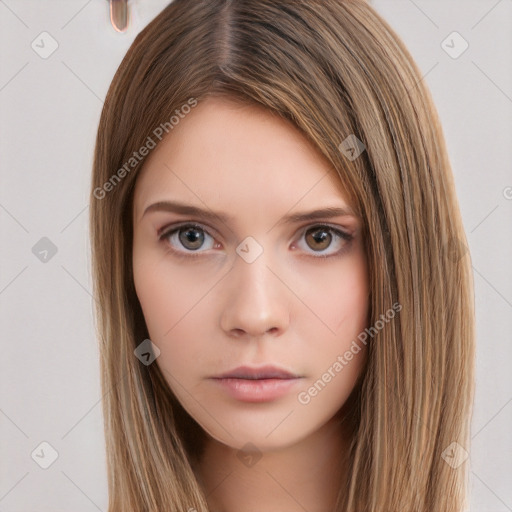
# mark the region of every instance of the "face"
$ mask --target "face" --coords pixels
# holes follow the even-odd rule
[[[156,147],[146,161],[136,183],[133,207],[133,266],[135,286],[151,340],[161,352],[155,361],[179,402],[213,439],[237,449],[250,442],[262,450],[292,445],[317,431],[334,416],[349,396],[365,363],[365,347],[351,350],[358,335],[367,327],[369,296],[367,265],[361,231],[363,227],[331,166],[294,126],[259,107],[235,104],[226,99],[208,97],[191,110]]]

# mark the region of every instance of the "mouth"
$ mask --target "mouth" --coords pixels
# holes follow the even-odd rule
[[[267,365],[263,367],[251,367],[245,366],[236,368],[220,375],[210,378],[224,391],[237,400],[247,402],[266,402],[274,400],[288,394],[291,390],[303,377],[282,368]]]

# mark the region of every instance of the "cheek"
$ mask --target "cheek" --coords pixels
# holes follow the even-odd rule
[[[320,379],[319,386],[326,385],[329,389],[317,403],[337,401],[349,394],[365,363],[367,351],[366,344],[358,342],[358,336],[367,328],[369,305],[369,288],[367,267],[363,252],[358,250],[342,260],[335,270],[331,267],[317,270],[314,276],[309,275],[310,283],[317,283],[310,288],[308,305],[322,321],[324,325],[319,327],[318,320],[309,327],[308,339],[315,340],[313,351],[310,346],[306,349],[313,373],[313,380]],[[330,369],[330,374],[323,373]]]
[[[203,343],[208,337],[204,330],[207,324],[206,318],[212,307],[207,291],[213,286],[207,280],[195,278],[191,280],[192,274],[181,271],[175,266],[170,265],[162,254],[152,255],[149,251],[143,254],[134,252],[133,267],[136,293],[141,306],[150,339],[161,350],[156,362],[163,371],[165,377],[174,388],[188,381],[193,373],[189,369],[200,367],[205,353]]]
[[[179,304],[178,295],[176,288],[171,286],[168,277],[159,264],[155,261],[148,258],[142,259],[134,259],[134,282],[137,296],[141,306],[150,336],[155,341],[164,336],[165,332],[170,329],[175,321],[173,317]]]
[[[136,293],[142,309],[150,335],[154,336],[156,340],[166,338],[185,317],[192,314],[195,308],[205,296],[211,286],[208,280],[202,279],[191,273],[181,271],[176,264],[171,264],[163,251],[150,251],[140,252],[134,251],[133,268]]]
[[[358,252],[334,267],[330,266],[316,269],[313,275],[309,274],[308,278],[309,286],[305,283],[304,290],[308,290],[306,296],[308,306],[324,324],[326,333],[330,333],[333,341],[337,342],[356,335],[366,327],[369,304],[369,287],[366,263],[362,255]]]
[[[354,336],[358,334],[366,327],[369,304],[369,293],[366,273],[362,268],[354,267],[352,272],[344,274],[343,279],[339,280],[335,288],[336,282],[333,283],[333,287],[329,290],[328,315],[330,319],[330,324],[337,336],[343,336],[343,332],[350,333]]]

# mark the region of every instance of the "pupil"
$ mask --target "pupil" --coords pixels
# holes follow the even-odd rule
[[[180,242],[187,248],[193,250],[200,248],[204,240],[204,235],[201,231],[196,228],[189,228],[184,231],[180,231],[179,236]]]

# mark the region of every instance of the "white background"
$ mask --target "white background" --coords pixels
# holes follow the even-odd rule
[[[106,511],[107,495],[97,349],[93,326],[88,231],[88,196],[95,135],[104,97],[118,65],[137,33],[168,4],[163,0],[131,0],[131,23],[126,34],[115,33],[109,22],[107,0],[0,0],[0,222],[1,232],[0,305],[2,328],[0,367],[0,512]],[[475,279],[478,335],[477,386],[470,457],[472,512],[512,512],[512,221],[512,0],[472,1],[376,0],[372,3],[403,39],[424,74],[440,114],[455,175],[457,191],[471,251]],[[30,455],[44,440],[58,452],[58,459],[47,469],[39,468]],[[440,45],[455,30],[469,43],[469,48],[455,60]],[[59,43],[56,51],[45,60],[30,47],[45,30]],[[48,237],[58,250],[45,264],[31,250],[42,237]]]

